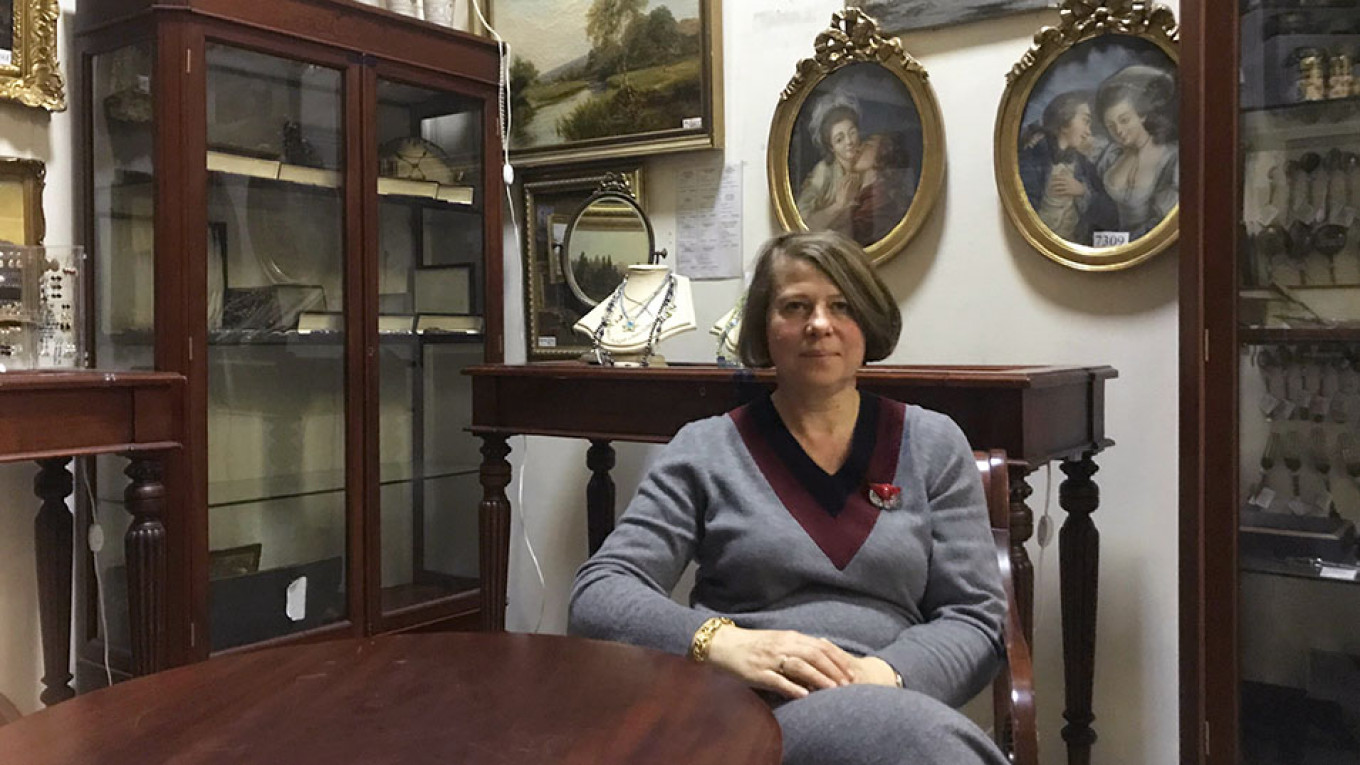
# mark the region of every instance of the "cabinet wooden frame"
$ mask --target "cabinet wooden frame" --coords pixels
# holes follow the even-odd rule
[[[341,73],[338,95],[343,166],[339,173],[345,306],[343,352],[346,618],[313,631],[288,635],[278,641],[312,640],[341,635],[364,635],[416,627],[476,626],[479,601],[476,590],[432,599],[393,614],[380,611],[381,553],[378,519],[378,374],[379,328],[377,87],[379,78],[454,93],[479,102],[481,174],[475,195],[484,266],[474,269],[485,313],[482,359],[502,359],[501,174],[489,165],[500,153],[496,121],[497,55],[493,44],[476,36],[402,18],[363,5],[322,0],[115,0],[82,9],[76,20],[82,92],[92,92],[94,57],[140,42],[152,44],[151,92],[154,98],[155,366],[187,376],[183,413],[187,449],[166,459],[167,496],[174,511],[169,517],[165,591],[167,665],[208,658],[207,384],[206,255],[208,227],[205,57],[209,45],[218,44],[331,68]],[[82,143],[91,147],[98,104],[80,110]],[[88,172],[82,184],[87,231],[94,230],[94,188]]]

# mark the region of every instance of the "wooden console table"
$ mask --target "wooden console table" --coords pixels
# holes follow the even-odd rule
[[[34,486],[42,502],[35,521],[37,577],[44,666],[42,701],[49,706],[74,696],[69,659],[72,613],[73,521],[65,500],[72,493],[73,479],[67,467],[74,456],[121,452],[132,460],[125,473],[132,480],[124,495],[134,519],[125,536],[133,664],[134,674],[145,674],[165,668],[165,553],[163,455],[182,446],[181,423],[184,377],[164,372],[112,372],[76,370],[0,373],[0,461],[36,460],[40,468]]]
[[[1066,701],[1064,736],[1073,762],[1086,762],[1096,737],[1091,727],[1098,576],[1099,535],[1091,517],[1099,502],[1094,455],[1114,443],[1104,436],[1104,384],[1118,374],[1112,367],[980,366],[870,366],[859,373],[860,389],[948,414],[960,425],[975,450],[1004,449],[1010,458],[1011,535],[1023,629],[1033,644],[1033,569],[1023,545],[1033,534],[1033,514],[1025,502],[1032,491],[1026,477],[1044,464],[1059,459],[1065,476],[1058,499],[1067,516],[1060,533],[1060,566]],[[505,490],[511,479],[508,438],[520,434],[588,439],[587,466],[593,472],[587,488],[589,550],[594,552],[614,526],[615,488],[609,473],[616,461],[611,441],[666,442],[687,422],[725,412],[774,387],[773,373],[699,365],[679,365],[661,368],[596,367],[573,361],[527,365],[486,365],[467,368],[473,384],[473,432],[483,439],[481,526],[482,613],[486,629],[504,630],[509,546],[510,506]]]

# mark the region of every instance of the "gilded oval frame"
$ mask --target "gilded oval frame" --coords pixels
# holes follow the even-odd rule
[[[881,37],[876,21],[854,7],[833,14],[831,27],[819,34],[815,42],[815,56],[798,62],[797,71],[780,96],[773,118],[767,149],[767,173],[771,197],[779,224],[787,231],[809,229],[798,208],[790,172],[790,156],[797,120],[820,84],[845,67],[865,63],[880,66],[905,87],[919,118],[922,135],[918,177],[905,213],[888,232],[864,247],[875,267],[899,254],[918,232],[940,197],[946,170],[945,138],[939,105],[924,67],[901,48],[900,40]]]
[[[1008,218],[1031,246],[1056,263],[1078,270],[1096,272],[1122,270],[1141,264],[1167,249],[1179,236],[1179,202],[1150,231],[1124,244],[1102,247],[1084,245],[1062,238],[1042,222],[1026,194],[1020,172],[1020,137],[1025,109],[1033,92],[1051,66],[1077,46],[1100,37],[1113,35],[1130,37],[1149,42],[1159,49],[1177,71],[1176,84],[1179,91],[1178,27],[1171,9],[1140,0],[1066,0],[1060,12],[1062,21],[1058,27],[1043,27],[1035,34],[1033,45],[1007,75],[1007,87],[1000,102],[994,134],[994,171],[999,195]]]

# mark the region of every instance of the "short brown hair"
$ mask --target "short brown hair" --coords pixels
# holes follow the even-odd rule
[[[899,308],[890,291],[875,271],[863,249],[848,237],[833,231],[784,233],[769,240],[761,248],[743,310],[738,352],[744,364],[750,367],[768,367],[772,365],[768,343],[768,318],[776,280],[776,262],[780,257],[801,259],[813,265],[835,285],[848,303],[850,314],[865,337],[865,362],[881,361],[892,353],[899,339],[902,321]]]

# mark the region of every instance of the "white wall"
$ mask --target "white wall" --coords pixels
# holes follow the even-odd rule
[[[1166,764],[1177,759],[1176,440],[1176,251],[1126,273],[1091,275],[1068,271],[1037,254],[1008,226],[996,197],[991,168],[992,128],[1006,73],[1042,23],[1056,23],[1056,13],[1042,12],[903,36],[904,46],[926,64],[942,108],[948,139],[949,178],[943,199],[915,242],[882,270],[901,303],[907,331],[891,362],[1111,364],[1122,373],[1108,388],[1107,432],[1119,443],[1099,459],[1103,504],[1095,519],[1103,537],[1095,709],[1095,763]],[[724,9],[728,163],[744,163],[744,244],[748,258],[775,229],[764,171],[765,145],[777,94],[840,4],[835,0],[728,0]],[[508,621],[512,629],[562,632],[571,577],[585,556],[585,445],[537,437],[528,441],[528,483],[516,507]],[[33,465],[0,466],[0,690],[26,712],[36,708],[41,673],[32,546]],[[72,243],[71,118],[0,103],[0,155],[42,158],[48,164],[48,243]],[[1036,654],[1044,762],[1061,763],[1062,672],[1057,592],[1057,549],[1046,552],[1040,571]],[[646,184],[662,245],[674,252],[674,170],[703,154],[649,160]],[[524,360],[519,248],[507,238],[507,359]],[[705,327],[730,307],[740,290],[738,281],[695,283],[699,324]],[[620,444],[615,479],[623,500],[633,492],[650,448]],[[707,360],[713,339],[698,331],[665,343],[661,351],[673,360]],[[522,539],[524,518],[547,582],[541,587]],[[1041,514],[1046,483],[1041,473],[1032,479],[1035,515]],[[63,0],[62,64],[74,0]],[[518,470],[526,456],[523,440],[516,439],[512,459]]]
[[[41,657],[38,624],[33,522],[40,502],[32,491],[37,465],[30,463],[0,465],[0,693],[10,698],[25,714],[39,707]],[[0,156],[35,158],[46,162],[47,175],[44,202],[47,226],[46,244],[79,244],[74,239],[73,185],[74,123],[70,112],[51,113],[0,101]],[[58,37],[58,50],[70,100],[71,77],[68,59],[70,28],[76,0],[60,0],[62,15]]]
[[[943,199],[915,241],[881,271],[902,305],[904,338],[889,363],[1007,363],[1112,364],[1122,375],[1107,387],[1107,432],[1118,444],[1099,458],[1103,503],[1095,517],[1102,539],[1096,682],[1094,763],[1163,765],[1177,760],[1177,323],[1176,248],[1129,272],[1087,275],[1058,266],[1031,249],[1006,221],[992,181],[992,131],[1006,73],[1028,47],[1038,26],[1057,23],[1057,12],[1046,11],[902,36],[905,47],[927,67],[943,113],[948,142],[948,178]],[[777,95],[840,3],[836,0],[728,0],[724,9],[727,164],[744,163],[744,248],[747,259],[776,228],[764,169],[766,142]],[[521,503],[510,486],[515,512],[507,621],[511,629],[561,632],[565,627],[566,601],[573,572],[585,557],[585,444],[557,439],[528,438],[528,469],[523,471],[524,438],[511,442],[517,474],[528,478]],[[1038,568],[1035,654],[1044,763],[1065,761],[1061,738],[1063,689],[1056,541]],[[662,245],[674,252],[674,175],[679,166],[704,159],[703,154],[649,159],[644,184]],[[524,359],[519,247],[506,239],[507,360]],[[741,284],[731,281],[695,283],[698,325],[705,328],[733,304]],[[622,504],[633,493],[651,447],[619,444],[615,478]],[[675,360],[711,360],[713,337],[697,331],[662,344],[661,353]],[[1036,518],[1043,512],[1046,479],[1041,472],[1031,479]],[[524,543],[524,520],[547,583],[541,587]],[[1052,502],[1055,523],[1064,518],[1056,503],[1061,473],[1055,469]]]

